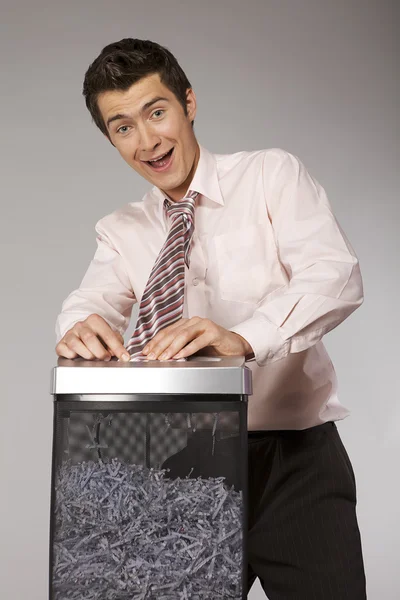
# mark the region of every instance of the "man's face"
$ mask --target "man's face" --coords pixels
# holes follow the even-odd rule
[[[138,173],[152,184],[163,190],[174,201],[180,200],[187,191],[197,166],[199,155],[199,147],[191,125],[196,113],[196,99],[193,90],[187,91],[187,107],[188,115],[184,114],[183,108],[174,94],[161,82],[158,74],[153,74],[140,80],[125,91],[107,91],[98,96],[98,106],[112,142],[126,162]],[[147,162],[161,157],[167,153],[166,157],[157,162]]]

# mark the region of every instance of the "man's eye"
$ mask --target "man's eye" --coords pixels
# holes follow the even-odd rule
[[[127,132],[128,126],[121,126],[121,127],[117,129],[117,133],[121,133],[123,134]]]
[[[156,116],[157,118],[157,112],[160,116],[160,112],[161,114],[164,113],[164,110],[160,109],[155,111],[154,110],[153,116]]]

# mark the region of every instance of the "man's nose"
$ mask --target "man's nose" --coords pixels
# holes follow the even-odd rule
[[[152,128],[144,126],[140,130],[140,145],[142,152],[151,152],[161,144],[160,138]]]

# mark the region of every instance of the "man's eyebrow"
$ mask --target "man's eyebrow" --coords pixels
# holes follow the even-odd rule
[[[161,101],[165,101],[169,102],[167,98],[158,96],[154,98],[145,104],[143,106],[140,110],[140,114],[141,114],[147,110],[154,104]],[[114,115],[108,119],[106,124],[107,128],[108,128],[110,124],[114,121],[119,120],[126,119],[130,118],[130,116],[126,114],[122,113],[117,113],[119,114]]]

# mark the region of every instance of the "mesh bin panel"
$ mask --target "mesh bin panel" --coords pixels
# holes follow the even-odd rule
[[[243,448],[248,439],[243,425],[244,409],[242,402],[230,402],[230,410],[224,410],[224,403],[214,403],[212,411],[201,411],[201,403],[185,402],[186,412],[180,412],[182,401],[161,411],[165,404],[154,402],[138,411],[136,403],[124,403],[123,409],[112,409],[112,403],[96,403],[96,409],[88,402],[65,403],[57,401],[55,409],[52,491],[50,600],[140,600],[219,599],[244,599],[244,500],[245,476]]]
[[[100,458],[107,460],[117,457],[120,461],[160,468],[163,460],[172,454],[179,451],[186,445],[188,432],[176,428],[172,429],[168,435],[164,435],[164,430],[168,427],[163,414],[118,413],[106,415],[87,412],[89,413],[72,413],[68,419],[62,425],[65,430],[67,444],[64,451],[73,463]],[[150,456],[146,449],[146,438],[150,444]]]

